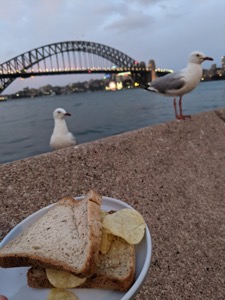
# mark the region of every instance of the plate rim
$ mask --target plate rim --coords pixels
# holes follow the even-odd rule
[[[121,299],[122,300],[129,300],[135,297],[135,296],[139,291],[141,286],[144,282],[148,274],[148,273],[150,266],[152,254],[152,241],[150,231],[147,224],[146,222],[146,228],[145,232],[146,238],[146,246],[148,250],[144,262],[144,266],[141,271],[137,278],[131,287],[125,294]],[[31,220],[44,211],[48,211],[51,207],[55,205],[57,203],[53,203],[43,207],[29,215],[10,230],[0,243],[0,248],[9,242],[7,241],[14,232],[20,227],[24,224]],[[102,196],[102,201],[107,201],[107,200],[115,202],[120,205],[125,206],[128,208],[134,209],[132,206],[122,200],[106,196]],[[85,197],[85,195],[79,195],[74,197],[74,199],[79,201]],[[104,205],[103,202],[102,205]]]

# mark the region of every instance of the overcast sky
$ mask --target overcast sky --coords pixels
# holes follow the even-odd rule
[[[225,54],[225,0],[114,0],[6,0],[0,0],[0,34],[1,40],[0,55],[1,63],[32,49],[52,43],[64,41],[80,40],[98,42],[116,48],[137,60],[148,62],[150,58],[155,60],[158,67],[176,70],[185,66],[189,53],[194,50],[199,50],[213,57],[219,67],[221,63],[221,56]],[[47,83],[63,85],[71,82],[82,81],[82,77],[78,75],[38,77],[24,80],[16,79],[5,92],[14,92],[26,86],[33,87],[38,87]],[[207,62],[203,64],[205,68],[210,67],[211,63]]]

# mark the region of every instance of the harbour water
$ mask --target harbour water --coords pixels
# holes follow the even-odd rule
[[[74,133],[79,144],[91,141],[155,124],[169,121],[174,119],[174,115],[172,98],[162,96],[139,89],[131,89],[112,92],[91,92],[66,95],[3,101],[0,104],[0,163],[4,163],[13,161],[40,154],[51,151],[49,141],[54,126],[52,115],[53,110],[58,107],[66,109],[73,116],[66,118],[69,130]],[[210,82],[200,83],[198,87],[190,93],[184,96],[183,101],[183,111],[187,114],[193,114],[225,107],[225,81],[212,81]]]

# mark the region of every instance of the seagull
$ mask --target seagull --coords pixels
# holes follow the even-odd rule
[[[168,74],[162,77],[160,77],[154,80],[147,85],[145,84],[140,84],[140,86],[149,91],[155,92],[165,96],[170,96],[174,97],[174,108],[176,119],[181,120],[188,118],[190,118],[190,115],[183,115],[182,108],[182,99],[183,95],[191,91],[196,88],[201,79],[202,75],[202,68],[201,63],[207,60],[211,61],[214,59],[207,56],[203,53],[198,51],[194,51],[189,55],[189,59],[186,67],[178,72]],[[176,97],[179,97],[179,115],[177,111]]]
[[[54,125],[54,127],[53,132],[50,139],[50,145],[52,149],[56,150],[67,147],[74,146],[76,145],[76,140],[72,133],[68,131],[67,125],[65,120],[65,116],[71,116],[71,114],[67,112],[66,111],[66,110],[62,108],[58,108],[53,111]]]

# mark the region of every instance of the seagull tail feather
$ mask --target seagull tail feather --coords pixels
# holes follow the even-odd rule
[[[153,87],[152,87],[148,84],[146,84],[139,82],[139,86],[144,89],[151,92],[158,92],[158,90]]]

